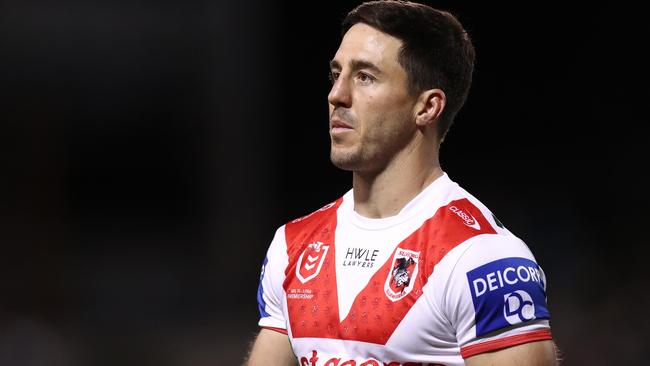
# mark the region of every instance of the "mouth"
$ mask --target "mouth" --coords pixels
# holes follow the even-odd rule
[[[348,124],[338,119],[331,119],[330,122],[330,131],[333,133],[337,133],[354,130],[353,129],[349,124]]]

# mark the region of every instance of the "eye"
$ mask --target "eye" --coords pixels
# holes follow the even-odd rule
[[[359,72],[357,76],[357,78],[360,82],[364,84],[368,84],[372,83],[375,79],[374,77],[364,72]]]
[[[340,74],[340,72],[336,71],[330,71],[329,75],[328,76],[330,81],[333,83],[339,78]]]

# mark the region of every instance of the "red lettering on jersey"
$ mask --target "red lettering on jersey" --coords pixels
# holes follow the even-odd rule
[[[366,360],[364,361],[358,361],[361,362],[358,366],[445,366],[438,363],[429,363],[425,365],[420,362],[407,362],[403,363],[394,361],[388,362],[381,362],[374,360]],[[333,357],[326,361],[325,362],[325,366],[354,366],[358,363],[354,360],[349,360],[341,362],[341,357]],[[300,357],[300,366],[318,366],[317,362],[318,360],[318,351],[314,350],[313,349],[311,358],[307,361],[307,357]]]
[[[377,361],[373,360],[369,360],[360,364],[360,366],[381,366]]]
[[[307,357],[302,357],[300,358],[300,362],[301,366],[307,366],[311,365],[312,366],[316,366],[316,362],[318,361],[317,352],[318,351],[314,350],[312,352],[312,356],[308,361]]]
[[[283,285],[287,294],[288,312],[291,333],[294,338],[308,337],[352,340],[384,345],[413,305],[422,294],[422,290],[437,263],[453,248],[470,238],[480,234],[496,233],[479,209],[466,199],[455,200],[442,207],[419,228],[400,243],[386,262],[373,275],[366,286],[356,297],[345,320],[339,322],[339,315],[334,254],[334,234],[336,226],[336,211],[343,200],[339,199],[326,210],[320,210],[302,220],[290,223],[285,226],[289,264],[285,272],[286,278]],[[298,259],[313,243],[330,246],[324,258],[314,259],[314,263],[322,259],[322,268],[316,276],[304,283],[297,277]]]
[[[429,363],[425,365],[419,362],[409,362],[403,363],[394,361],[390,362],[380,362],[373,359],[358,362],[363,362],[358,365],[360,366],[445,366],[440,364],[433,364]],[[325,361],[325,366],[356,366],[356,360],[349,360],[339,363],[342,358],[340,357],[333,357]],[[304,356],[300,358],[301,366],[318,366],[317,361],[319,358],[317,357],[318,353],[316,350],[312,350],[312,355],[309,360]]]
[[[340,358],[332,358],[328,360],[327,360],[324,366],[338,366],[340,361]]]

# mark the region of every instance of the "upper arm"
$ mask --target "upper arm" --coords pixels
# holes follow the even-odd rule
[[[276,366],[295,365],[296,361],[286,330],[286,322],[284,312],[284,290],[282,286],[285,277],[284,270],[287,265],[286,244],[283,226],[276,233],[270,245],[263,263],[257,297],[260,314],[259,324],[262,328],[255,340],[250,351],[246,365],[253,366],[271,365]]]
[[[288,259],[286,252],[286,245],[283,226],[276,233],[270,245],[263,263],[258,290],[257,297],[260,315],[259,326],[264,327],[286,329],[286,321],[284,311],[284,303],[285,295],[283,287],[285,276],[284,271],[287,266]]]
[[[287,335],[273,330],[262,328],[257,337],[253,345],[245,366],[263,366],[267,365],[276,366],[289,366],[296,365],[297,362],[295,357]]]
[[[558,364],[554,343],[549,340],[545,340],[518,345],[513,347],[507,348],[492,352],[482,353],[465,359],[466,366],[486,366],[491,365],[514,366],[555,366]]]
[[[552,339],[549,324],[550,315],[546,303],[546,277],[525,244],[515,237],[496,235],[485,235],[472,240],[450,271],[448,285],[441,297],[441,308],[455,333],[463,358],[468,359],[480,354],[489,353],[497,354],[501,350],[508,350],[506,354],[519,350],[518,346]],[[535,348],[540,345],[529,346]]]

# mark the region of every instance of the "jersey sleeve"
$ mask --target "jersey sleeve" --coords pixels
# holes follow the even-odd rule
[[[495,235],[480,235],[472,239],[451,271],[442,306],[455,333],[463,359],[479,354],[539,340],[552,339],[549,324],[550,315],[546,304],[546,277],[527,246],[515,236]]]
[[[259,326],[286,333],[286,320],[283,312],[285,297],[285,293],[283,287],[285,276],[284,272],[288,262],[286,246],[284,226],[277,230],[268,250],[262,266],[259,285],[257,294],[258,306],[260,314]]]

